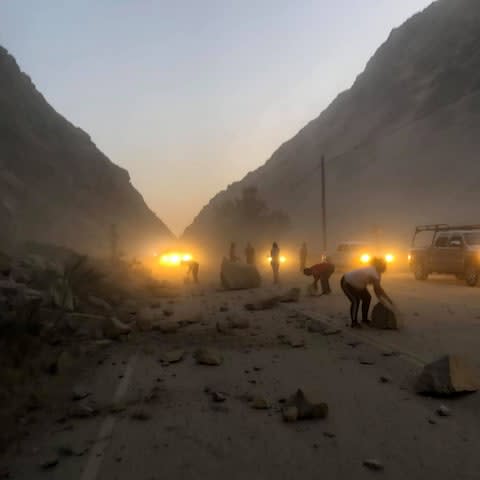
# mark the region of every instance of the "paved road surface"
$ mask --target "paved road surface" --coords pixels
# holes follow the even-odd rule
[[[241,306],[260,292],[224,293],[210,292],[206,297],[181,299],[175,313],[202,310],[206,319],[205,326],[192,326],[188,334],[167,336],[147,332],[128,342],[111,345],[96,353],[74,379],[88,386],[97,405],[103,407],[103,414],[87,419],[65,419],[61,407],[36,418],[30,438],[3,460],[9,465],[12,478],[26,480],[165,479],[246,479],[367,479],[377,476],[388,479],[479,479],[480,397],[476,395],[449,400],[418,397],[410,388],[423,363],[445,352],[463,351],[479,363],[480,289],[471,289],[450,280],[436,279],[426,283],[417,283],[404,276],[386,276],[385,285],[404,313],[406,328],[401,332],[348,331],[331,337],[309,334],[302,329],[302,316],[293,317],[290,309],[325,319],[344,328],[347,306],[340,292],[270,311],[250,314],[251,327],[231,337],[217,334],[213,325],[220,315],[247,315]],[[300,386],[320,390],[331,408],[327,420],[285,424],[281,419],[279,401],[294,392]],[[225,363],[218,367],[196,366],[191,354],[198,344],[216,345],[224,353]],[[166,367],[158,362],[160,354],[174,347],[185,348],[186,356],[183,362]],[[278,342],[278,333],[305,336],[308,348],[293,349]],[[44,459],[57,453],[59,447],[73,448],[74,456],[60,456],[58,465],[45,472],[39,466]],[[261,394],[272,404],[270,410],[253,410],[244,399],[245,394]],[[384,472],[372,472],[361,464],[367,458],[378,458],[385,466]],[[226,393],[227,400],[216,404],[205,391],[205,387]],[[434,412],[442,402],[452,408],[452,417],[440,418]],[[126,404],[127,410],[108,413],[112,404]],[[361,345],[353,343],[351,334],[363,336]],[[397,356],[383,356],[389,349],[405,353]],[[228,303],[229,313],[220,314],[218,307]],[[148,418],[141,420],[131,417],[140,411]],[[64,400],[65,408],[72,406],[66,391]],[[380,376],[390,377],[390,383],[380,383]],[[264,294],[276,290],[266,287]]]

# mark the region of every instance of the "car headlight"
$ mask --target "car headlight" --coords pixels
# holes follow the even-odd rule
[[[360,258],[361,263],[366,264],[370,262],[371,258],[372,257],[368,254],[363,254]]]
[[[286,261],[286,257],[284,256],[280,256],[280,263],[285,263]]]
[[[387,263],[391,263],[394,262],[395,258],[393,254],[386,254],[385,256],[385,260]]]

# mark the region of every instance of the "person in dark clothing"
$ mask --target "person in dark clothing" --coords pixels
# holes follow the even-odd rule
[[[313,276],[314,280],[312,287],[315,292],[319,291],[318,290],[318,282],[321,281],[322,293],[324,295],[329,295],[331,291],[329,280],[331,276],[335,271],[335,267],[327,258],[323,262],[304,269],[303,272],[306,276]]]
[[[191,276],[193,283],[198,284],[199,282],[198,278],[199,268],[199,263],[195,261],[191,260],[189,261],[182,261],[182,264],[188,266],[187,274],[186,274],[188,279],[191,274]]]
[[[273,270],[273,276],[274,284],[278,284],[279,282],[279,278],[280,256],[280,250],[277,243],[273,241],[272,248],[270,253],[272,272]]]
[[[246,262],[247,264],[251,265],[255,265],[255,250],[251,244],[249,243],[248,243],[245,250]]]

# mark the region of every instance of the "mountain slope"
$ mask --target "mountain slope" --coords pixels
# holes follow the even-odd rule
[[[98,150],[86,133],[71,124],[53,109],[36,89],[29,77],[21,72],[14,59],[4,48],[0,47],[0,221],[3,241],[34,240],[52,242],[88,251],[104,252],[108,246],[108,234],[111,224],[116,224],[122,250],[133,251],[160,240],[172,238],[171,232],[148,208],[140,194],[131,185],[127,171],[115,165]]]
[[[424,222],[480,222],[477,206],[480,200],[479,178],[480,124],[480,2],[476,0],[439,0],[392,32],[387,40],[377,51],[349,90],[340,94],[324,112],[278,149],[264,165],[214,197],[185,231],[185,236],[191,238],[205,236],[215,218],[215,210],[227,200],[240,195],[241,190],[247,186],[255,185],[272,208],[282,209],[290,216],[294,228],[292,236],[313,241],[320,238],[320,178],[319,163],[322,153],[326,156],[329,234],[331,240],[368,238],[374,226],[383,230],[387,239],[399,239],[406,244],[413,224]]]

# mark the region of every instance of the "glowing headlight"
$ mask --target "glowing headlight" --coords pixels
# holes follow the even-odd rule
[[[408,261],[411,261],[412,257],[410,254],[409,254],[407,258],[408,258]]]
[[[184,256],[183,254],[182,260],[184,261],[188,261],[192,260],[192,256],[189,254],[185,254]]]
[[[285,263],[286,261],[286,257],[284,256],[280,256],[280,263]]]
[[[369,254],[363,254],[360,258],[361,263],[366,264],[370,262],[371,258]]]
[[[386,254],[385,257],[385,261],[388,263],[392,263],[395,259],[394,255],[390,254]]]

